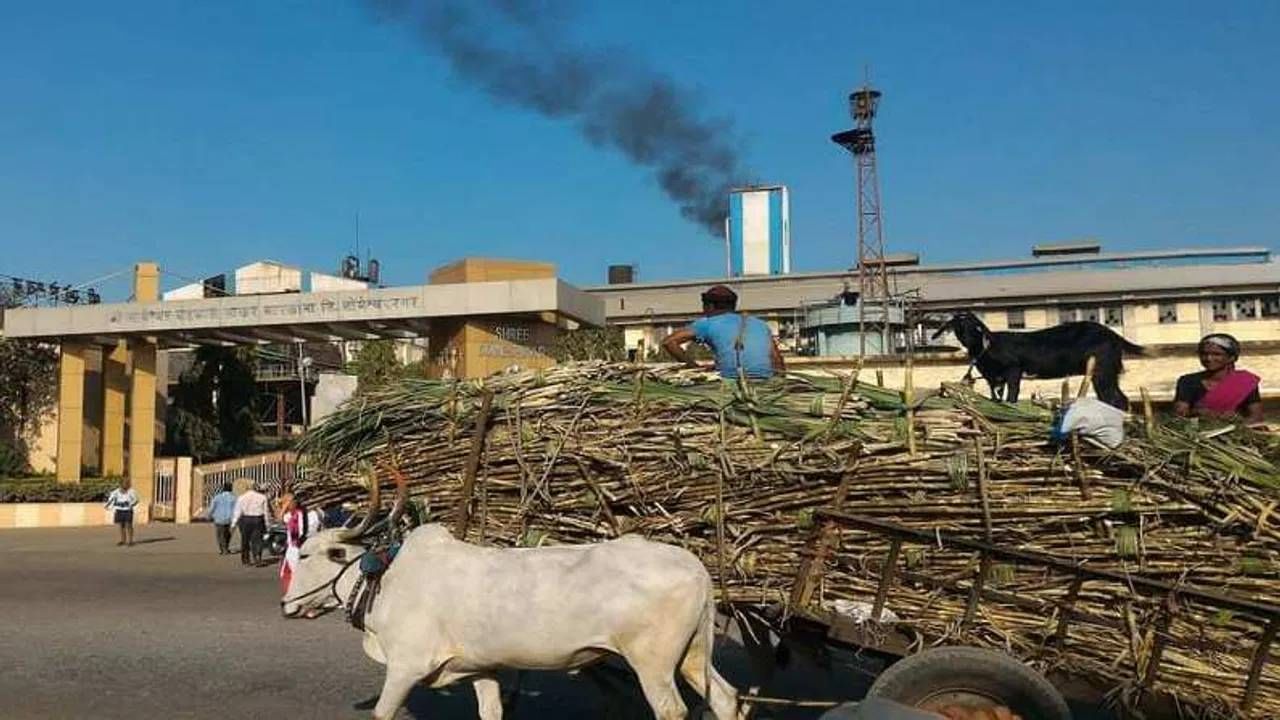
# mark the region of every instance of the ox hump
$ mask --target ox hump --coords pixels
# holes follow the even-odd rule
[[[445,525],[438,523],[432,523],[415,528],[409,535],[409,540],[415,545],[432,545],[456,542],[452,534]]]

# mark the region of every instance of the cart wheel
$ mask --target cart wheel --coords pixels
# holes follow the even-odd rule
[[[1063,697],[1043,676],[1009,656],[998,652],[973,647],[947,647],[927,650],[895,663],[879,676],[868,692],[867,697],[879,697],[926,710],[934,710],[950,705],[968,705],[976,707],[1006,706],[1027,720],[1071,720],[1071,713]]]

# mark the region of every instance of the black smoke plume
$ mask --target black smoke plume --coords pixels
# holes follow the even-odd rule
[[[531,109],[545,116],[573,122],[591,144],[619,149],[632,162],[651,169],[663,191],[679,205],[682,215],[717,236],[722,234],[729,188],[743,176],[728,123],[702,117],[692,96],[678,88],[670,78],[657,74],[619,52],[594,52],[573,46],[565,29],[571,14],[564,4],[532,0],[368,0],[380,18],[412,26],[430,49],[441,54],[458,77],[483,89],[495,100]]]

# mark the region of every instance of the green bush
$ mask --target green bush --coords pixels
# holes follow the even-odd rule
[[[48,477],[0,479],[0,503],[47,503],[70,502],[104,502],[108,494],[119,485],[118,479],[110,478],[100,478],[86,479],[79,483],[59,483]]]
[[[9,441],[0,438],[0,478],[16,475],[25,472],[27,463],[26,459],[22,452]]]

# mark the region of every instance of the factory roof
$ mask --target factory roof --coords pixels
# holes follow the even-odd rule
[[[1268,248],[1238,247],[1106,254],[898,268],[889,269],[899,292],[915,295],[923,308],[939,308],[1092,302],[1143,297],[1151,298],[1255,292],[1280,292],[1280,264],[1272,260]],[[806,304],[827,301],[846,287],[856,287],[856,270],[733,278],[727,282],[739,292],[741,308],[754,312],[789,312]],[[690,316],[701,312],[696,288],[726,281],[722,278],[596,286],[586,290],[605,299],[607,317],[614,322],[640,322],[653,317]]]

